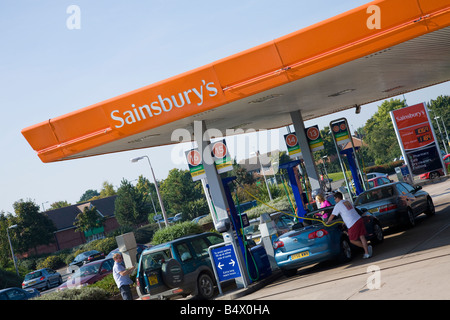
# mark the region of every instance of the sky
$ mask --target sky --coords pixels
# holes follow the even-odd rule
[[[132,0],[124,1],[84,0],[1,0],[0,5],[0,104],[2,132],[0,136],[0,211],[13,213],[13,203],[21,199],[34,201],[43,210],[48,209],[53,202],[64,201],[75,204],[87,189],[101,190],[104,181],[111,183],[117,188],[123,178],[132,181],[143,175],[153,182],[148,162],[131,163],[129,159],[144,155],[150,156],[157,180],[165,179],[172,168],[187,169],[187,165],[171,159],[174,146],[165,146],[47,164],[43,164],[21,134],[22,129],[190,70],[293,32],[364,4],[367,0],[277,0],[230,0],[226,1],[180,0]],[[323,129],[331,120],[346,116],[352,129],[360,128],[376,111],[381,101],[363,106],[360,114],[356,117],[353,110],[305,122],[305,127],[316,124]],[[450,93],[450,83],[443,84],[403,95],[409,105],[430,100],[440,95]],[[287,149],[281,142],[278,147],[276,139],[286,133],[286,128],[270,133],[274,143],[257,145],[261,154],[276,148]],[[255,151],[253,146],[240,155],[239,139],[227,139],[232,157],[243,158]],[[76,5],[80,12],[73,11],[71,5]]]

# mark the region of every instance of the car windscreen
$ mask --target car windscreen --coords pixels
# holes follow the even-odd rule
[[[355,205],[360,205],[380,200],[392,197],[394,195],[394,191],[392,186],[387,186],[389,187],[378,188],[367,191],[359,195],[355,202]]]

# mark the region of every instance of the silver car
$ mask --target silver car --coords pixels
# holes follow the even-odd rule
[[[49,268],[45,268],[43,269],[37,270],[27,274],[22,284],[22,288],[25,289],[30,288],[34,288],[42,290],[51,288],[53,286],[57,286],[62,283],[62,279],[61,274],[56,271]]]
[[[414,187],[404,182],[394,182],[396,183],[385,184],[368,190],[360,194],[355,201],[355,206],[362,210],[365,209],[375,216],[380,222],[383,227],[389,227],[403,224],[412,228],[415,224],[415,217],[423,213],[429,216],[434,215],[435,211],[433,201],[430,195],[419,186]]]

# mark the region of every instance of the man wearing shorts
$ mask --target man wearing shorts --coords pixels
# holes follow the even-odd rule
[[[372,247],[368,245],[365,237],[366,231],[363,219],[359,215],[354,208],[352,204],[348,201],[343,199],[342,193],[336,192],[334,196],[336,204],[327,222],[328,225],[336,216],[342,215],[341,216],[344,222],[348,229],[348,234],[350,242],[355,245],[364,249],[365,253],[363,256],[364,259],[370,258],[372,255]]]

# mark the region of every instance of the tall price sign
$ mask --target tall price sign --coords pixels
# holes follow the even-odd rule
[[[429,120],[429,116],[426,107],[424,103],[420,103],[412,106],[392,111],[390,113],[401,149],[410,171],[413,175],[418,175],[435,170],[444,169],[444,166],[432,125]]]

